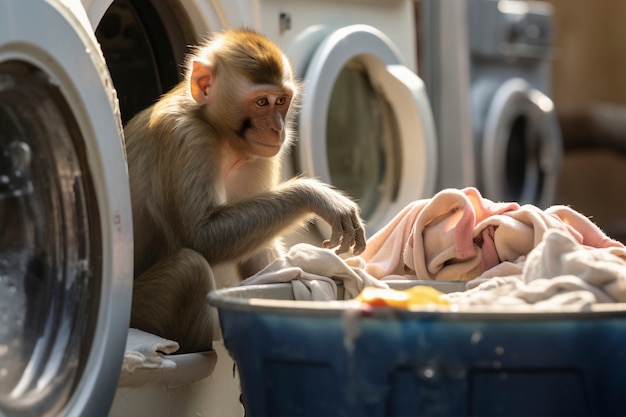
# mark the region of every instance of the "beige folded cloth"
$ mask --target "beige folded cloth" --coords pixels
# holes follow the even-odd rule
[[[175,352],[179,349],[179,345],[176,341],[169,340],[153,334],[136,329],[130,328],[128,334],[122,369],[123,372],[132,372],[136,369],[145,368],[153,369],[164,368],[175,368],[177,363],[164,357]]]

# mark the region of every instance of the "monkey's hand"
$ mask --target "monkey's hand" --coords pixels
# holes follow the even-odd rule
[[[360,210],[358,205],[348,197],[331,186],[311,179],[300,179],[297,181],[305,183],[312,196],[310,210],[316,214],[330,225],[332,230],[330,239],[323,241],[323,247],[328,248],[333,248],[338,247],[335,252],[339,254],[351,251],[355,255],[362,253],[366,247],[365,227],[363,221],[360,216]]]

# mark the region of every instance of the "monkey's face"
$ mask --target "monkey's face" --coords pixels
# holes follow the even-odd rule
[[[259,157],[272,157],[278,154],[286,139],[286,124],[287,116],[294,92],[287,87],[265,86],[252,87],[243,99],[244,106],[243,117],[237,135],[246,142],[249,152]]]

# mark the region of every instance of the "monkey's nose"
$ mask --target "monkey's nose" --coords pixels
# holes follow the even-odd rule
[[[273,123],[270,124],[271,130],[277,133],[282,133],[284,129],[284,121],[281,115],[280,114],[276,114]]]

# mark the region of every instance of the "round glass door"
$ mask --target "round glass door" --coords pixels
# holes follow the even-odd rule
[[[544,94],[533,88],[523,79],[513,78],[502,84],[497,90],[489,107],[485,123],[483,146],[483,171],[482,176],[485,195],[491,199],[533,204],[542,207],[546,207],[552,204],[556,190],[559,169],[562,157],[562,147],[559,130],[552,101]]]
[[[345,191],[358,201],[370,235],[381,228],[409,202],[432,195],[435,184],[436,162],[435,134],[430,107],[422,80],[401,63],[397,51],[386,36],[374,28],[364,25],[353,25],[336,30],[325,38],[317,48],[306,70],[299,124],[298,163],[301,170],[307,175],[316,177]]]
[[[113,88],[97,44],[80,3],[75,0],[3,0],[0,7],[0,415],[13,416],[106,415],[116,390],[121,368],[128,328],[132,290],[132,222],[120,119]]]
[[[94,204],[94,187],[88,172],[85,149],[80,140],[76,123],[68,114],[68,107],[36,68],[23,63],[9,62],[0,64],[0,230],[0,315],[0,405],[7,415],[44,415],[65,405],[72,388],[84,366],[85,352],[89,351],[95,325],[101,268],[99,240],[100,220],[96,211],[90,209]]]
[[[401,146],[398,135],[398,126],[390,107],[382,95],[375,90],[367,70],[357,58],[346,64],[338,75],[332,90],[328,109],[326,134],[328,167],[331,183],[358,200],[364,218],[371,218],[377,210],[379,202],[388,199],[392,201],[397,199],[398,187],[400,180],[401,158]]]

